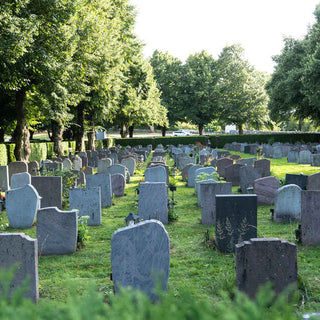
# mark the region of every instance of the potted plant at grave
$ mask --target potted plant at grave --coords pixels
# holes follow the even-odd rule
[[[174,177],[170,176],[169,179],[169,187],[170,191],[176,191],[177,187],[176,188],[177,182],[177,181]]]

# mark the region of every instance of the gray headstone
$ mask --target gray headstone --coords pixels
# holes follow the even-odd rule
[[[249,166],[244,166],[240,168],[240,184],[241,192],[244,193],[249,193],[248,188],[252,188],[255,180],[261,178],[262,176],[261,172],[261,168],[256,168]]]
[[[104,207],[108,207],[112,206],[112,194],[111,175],[109,174],[96,174],[94,175],[87,175],[86,178],[86,187],[89,188],[93,188],[100,187],[101,195],[101,206]]]
[[[308,150],[302,150],[304,151],[300,151],[299,156],[299,164],[311,164],[311,157],[312,155],[310,151]]]
[[[4,192],[9,189],[9,173],[8,166],[0,166],[0,188],[2,192]]]
[[[299,152],[297,151],[292,150],[288,152],[288,154],[287,159],[288,163],[298,163],[299,161]]]
[[[37,235],[39,255],[56,255],[71,254],[75,252],[77,247],[78,219],[76,210],[68,211],[62,211],[55,207],[47,207],[39,210],[37,216]]]
[[[151,167],[146,169],[144,175],[145,173],[145,182],[163,182],[167,183],[167,176],[166,169],[162,166],[157,166],[155,167]]]
[[[111,175],[111,179],[112,191],[115,196],[116,197],[120,197],[124,196],[124,194],[126,183],[125,178],[122,174],[118,173],[116,173]]]
[[[257,196],[252,194],[250,195],[216,195],[216,226],[215,230],[216,240],[216,246],[219,251],[225,253],[233,253],[235,244],[257,237]]]
[[[240,159],[235,162],[238,164],[240,164],[248,166],[253,166],[254,164],[257,160],[257,158],[253,157],[252,158],[248,158]]]
[[[200,184],[204,184],[208,183],[208,184],[212,183],[216,183],[218,182],[212,179],[208,179],[208,180],[197,181],[195,187],[197,191],[196,190],[197,198],[197,203],[198,207],[201,207],[201,195],[202,197],[200,190]]]
[[[29,163],[28,164],[28,173],[32,176],[37,176],[39,171],[39,163],[37,161],[33,161]]]
[[[226,167],[225,168],[225,178],[227,182],[231,182],[232,184],[232,186],[239,186],[240,184],[240,168],[244,165],[240,164],[236,163],[237,164],[232,164]]]
[[[163,224],[168,224],[168,191],[167,186],[165,182],[148,182],[144,183],[140,183],[138,213],[141,218],[145,220],[152,219],[160,220]]]
[[[63,159],[63,169],[64,171],[68,171],[72,170],[72,163],[70,159],[66,158],[67,159]]]
[[[194,165],[196,164],[190,164],[192,163],[188,164],[182,169],[181,173],[182,177],[182,181],[187,181],[188,177],[188,170]]]
[[[157,297],[154,291],[159,283],[162,290],[166,292],[169,277],[170,261],[170,242],[168,234],[162,224],[158,221],[151,220],[141,222],[135,225],[119,229],[112,234],[111,243],[111,257],[112,277],[114,285],[115,294],[119,293],[120,288],[129,286],[146,294],[151,300],[155,301]]]
[[[78,217],[85,216],[90,216],[87,222],[89,226],[94,226],[101,225],[101,196],[100,187],[95,188],[74,188],[69,190],[69,206],[70,210],[74,209],[78,209]]]
[[[62,208],[62,176],[53,177],[55,176],[41,176],[37,177],[32,175],[31,179],[31,183],[35,188],[39,194],[41,198],[41,208],[50,207],[55,207]]]
[[[320,191],[302,191],[301,196],[301,237],[302,245],[307,246],[320,246],[320,235],[319,231],[320,225]]]
[[[216,221],[216,195],[228,194],[232,194],[232,183],[200,183],[200,187],[199,194],[201,194],[201,220],[202,224],[214,225]]]
[[[86,166],[83,171],[85,175],[93,175],[94,173],[94,168],[89,166]]]
[[[179,170],[183,170],[186,165],[191,164],[195,164],[195,158],[193,157],[182,157],[178,159],[178,166]]]
[[[276,194],[280,186],[280,184],[277,178],[273,176],[268,176],[270,177],[264,177],[254,180],[253,191],[253,193],[257,195],[258,201],[258,205],[273,205],[275,200]]]
[[[116,153],[111,153],[108,157],[112,159],[112,161],[113,165],[117,165],[118,163],[118,157]]]
[[[203,166],[199,165],[193,165],[195,166],[191,166],[188,171],[187,175],[188,183],[188,187],[194,187],[195,185],[196,179],[195,181],[196,177],[196,170],[200,168],[203,168]]]
[[[20,228],[22,229],[31,228],[31,227],[35,220],[37,211],[40,205],[40,197],[37,191],[32,185],[28,184],[23,187],[9,190],[6,191],[6,205],[7,215],[9,222],[10,228]]]
[[[273,149],[271,145],[269,144],[264,144],[262,147],[262,153],[265,157],[270,158],[272,157],[273,153]]]
[[[311,166],[320,166],[320,154],[312,154],[311,159]]]
[[[275,159],[281,159],[283,156],[281,145],[273,145],[272,148],[272,158]]]
[[[100,173],[104,174],[108,174],[107,168],[111,166],[112,164],[112,159],[108,158],[102,158],[104,159],[99,159],[98,162],[98,171],[99,175]]]
[[[9,269],[16,264],[20,265],[15,271],[14,277],[10,285],[10,294],[17,288],[21,287],[26,278],[29,277],[28,285],[29,289],[24,296],[30,299],[34,302],[37,302],[39,297],[38,263],[38,258],[37,241],[22,233],[0,233],[0,268]]]
[[[28,184],[31,184],[31,175],[27,172],[23,172],[25,173],[20,173],[14,174],[11,176],[10,187],[11,189],[23,187]]]
[[[225,179],[225,168],[233,164],[233,160],[228,158],[222,158],[217,160],[217,171],[220,177],[224,177]]]
[[[135,171],[136,164],[135,160],[131,157],[126,158],[122,159],[121,164],[125,166],[128,170],[130,174],[130,176],[134,176],[133,175]]]
[[[257,168],[261,168],[261,172],[263,178],[264,177],[270,176],[270,160],[268,159],[259,159],[254,162],[254,167]]]
[[[15,162],[10,162],[8,166],[9,170],[9,182],[10,180],[12,175],[17,173],[28,172],[28,167],[26,162],[22,161],[13,161]]]
[[[81,158],[82,164],[82,168],[88,166],[88,158],[83,156],[78,156]]]
[[[307,190],[320,190],[320,172],[313,174],[308,176],[307,181]]]
[[[290,285],[294,285],[297,286],[297,252],[295,244],[280,240],[276,238],[263,239],[255,238],[236,245],[236,282],[238,290],[245,292],[250,298],[254,298],[260,286],[264,285],[268,282],[272,283],[274,291],[278,294],[280,293]]]
[[[201,168],[198,168],[195,172],[195,192],[197,195],[199,186],[197,182],[204,180],[213,179],[214,181],[214,177],[213,175],[216,171],[214,167],[205,167]]]
[[[73,169],[77,171],[80,171],[81,170],[83,166],[82,165],[82,160],[79,156],[75,156],[75,158],[73,160],[73,167],[74,167]]]
[[[307,175],[299,174],[286,174],[286,178],[285,183],[286,185],[293,184],[298,185],[302,190],[306,190],[307,187],[308,177]]]
[[[126,182],[129,182],[127,178],[128,178],[128,173],[129,173],[125,166],[124,166],[120,164],[115,164],[117,165],[113,165],[107,168],[107,173],[110,174],[120,173],[121,174],[125,177],[126,177]],[[130,174],[129,177],[130,179]]]
[[[296,185],[292,184],[290,185],[286,185],[278,189],[275,200],[274,215],[274,221],[279,222],[300,221],[301,217],[301,188]]]

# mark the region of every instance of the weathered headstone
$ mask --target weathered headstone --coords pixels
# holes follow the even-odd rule
[[[104,207],[108,207],[112,206],[112,194],[111,175],[109,174],[96,174],[94,175],[87,175],[86,178],[86,187],[89,188],[93,188],[100,187],[101,191],[101,206]]]
[[[104,159],[99,159],[98,162],[98,173],[104,174],[108,174],[107,168],[111,166],[112,164],[112,159],[108,158],[102,158]]]
[[[33,161],[28,163],[28,173],[32,176],[37,176],[39,171],[39,163],[37,161]]]
[[[280,144],[277,144],[272,146],[272,158],[275,159],[281,159],[283,156],[282,149]]]
[[[188,171],[187,176],[188,174],[188,187],[194,187],[195,185],[196,179],[195,181],[196,177],[196,170],[200,168],[203,168],[203,166],[199,165],[193,165],[195,166],[191,166]]]
[[[81,170],[83,166],[82,165],[82,160],[79,156],[75,156],[72,161],[73,163],[73,169],[77,171],[80,171]]]
[[[202,168],[198,168],[195,172],[195,190],[196,194],[198,193],[198,189],[199,187],[197,183],[198,182],[199,182],[202,180],[214,179],[214,177],[213,175],[216,171],[214,167],[204,167]]]
[[[217,160],[217,171],[220,177],[224,177],[225,179],[225,168],[233,164],[233,160],[228,158],[222,158]]]
[[[308,177],[307,175],[299,174],[286,174],[285,184],[287,185],[292,184],[298,185],[302,190],[306,190],[307,187]]]
[[[277,178],[273,176],[268,176],[270,177],[264,177],[254,180],[253,191],[253,193],[257,195],[258,201],[258,205],[273,205],[275,200],[276,194],[280,186],[280,184]]]
[[[238,164],[247,165],[245,166],[250,166],[252,167],[257,159],[258,158],[252,157],[250,158],[246,158],[237,160],[236,163]]]
[[[307,190],[320,190],[320,172],[317,172],[317,173],[309,175],[307,179]]]
[[[68,211],[62,211],[54,207],[39,209],[37,216],[37,235],[39,255],[57,255],[70,254],[76,252],[77,243],[78,223],[77,212],[76,210]]]
[[[125,178],[122,174],[118,173],[116,173],[111,175],[111,179],[112,191],[115,197],[120,197],[124,196],[124,194],[126,183]]]
[[[299,157],[299,164],[311,164],[311,157],[312,155],[310,151],[308,150],[302,150],[301,152],[300,150]]]
[[[41,198],[41,208],[50,207],[55,207],[62,208],[62,176],[53,177],[55,176],[43,176],[39,177],[33,176],[31,178],[31,183],[35,188],[39,194]]]
[[[86,166],[83,171],[84,174],[87,175],[93,175],[94,173],[94,168],[89,166]]]
[[[144,174],[145,176],[145,182],[163,182],[167,183],[167,176],[166,169],[162,166],[157,166],[155,167],[151,167],[146,169]]]
[[[169,277],[170,261],[170,242],[168,234],[161,222],[153,220],[141,222],[132,226],[119,229],[112,234],[111,243],[111,258],[112,276],[115,293],[119,293],[121,287],[127,287],[129,286],[146,294],[154,302],[157,298],[155,291],[158,284],[163,291],[166,291]]]
[[[23,233],[0,233],[0,268],[3,268],[7,270],[18,264],[18,268],[16,268],[13,279],[10,285],[9,291],[11,296],[13,291],[20,287],[22,287],[23,283],[28,276],[29,279],[28,284],[29,290],[23,296],[37,303],[39,296],[38,261],[38,251],[37,240],[31,238]]]
[[[8,166],[9,172],[9,182],[10,180],[12,175],[17,173],[28,172],[28,167],[26,162],[22,161],[13,161],[15,162],[10,162]]]
[[[225,168],[225,178],[227,182],[231,182],[232,184],[232,186],[239,186],[240,184],[240,168],[244,165],[236,163],[234,164],[232,164],[226,167]]]
[[[199,194],[201,194],[201,224],[214,225],[216,222],[216,195],[223,195],[232,194],[232,184],[227,182],[228,183],[211,183],[203,182],[205,183],[200,183]]]
[[[188,172],[190,168],[194,165],[196,164],[189,163],[191,164],[187,164],[182,170],[181,173],[182,177],[182,181],[187,181],[188,177]]]
[[[15,228],[20,228],[22,229],[31,228],[31,227],[35,220],[37,211],[40,205],[40,197],[37,191],[32,185],[28,184],[23,187],[9,190],[6,191],[6,205],[7,215],[9,222],[10,227]]]
[[[280,293],[290,285],[297,286],[297,252],[295,244],[280,240],[276,238],[254,238],[236,245],[236,282],[238,290],[245,292],[250,298],[254,298],[260,286],[264,285],[270,281],[276,294]]]
[[[288,163],[298,163],[299,161],[299,152],[294,150],[292,150],[288,152],[288,154],[287,159]]]
[[[122,159],[121,164],[125,166],[128,170],[130,174],[130,176],[133,176],[134,172],[135,172],[136,162],[133,157],[129,157]]]
[[[179,170],[183,170],[184,169],[186,165],[191,164],[195,164],[195,158],[193,157],[182,157],[178,159],[178,166]]]
[[[270,176],[270,160],[268,159],[259,159],[254,162],[254,167],[257,168],[261,168],[261,172],[263,178],[264,177]]]
[[[244,166],[240,168],[240,184],[241,192],[244,193],[249,193],[248,188],[253,188],[254,181],[262,177],[261,170],[261,168],[256,168],[249,166]]]
[[[257,237],[257,196],[252,194],[249,195],[216,195],[216,226],[215,230],[216,240],[216,246],[219,251],[225,253],[233,253],[235,244]]]
[[[107,168],[107,173],[110,174],[120,173],[121,174],[126,178],[126,182],[128,183],[130,179],[130,175],[126,167],[120,164],[115,164],[117,165],[113,165]]]
[[[0,188],[2,192],[4,192],[9,189],[9,173],[8,166],[0,166]]]
[[[208,183],[208,184],[212,183],[216,183],[218,182],[213,179],[206,179],[208,180],[197,181],[196,184],[195,188],[198,190],[196,191],[197,197],[197,203],[198,207],[201,207],[201,199],[200,184],[204,184]]]
[[[63,169],[64,171],[68,171],[72,170],[72,163],[70,159],[66,158],[67,159],[63,159]]]
[[[144,183],[140,183],[138,212],[140,217],[145,220],[152,219],[160,220],[163,224],[168,224],[168,191],[167,186],[165,182],[148,182]]]
[[[289,184],[291,185],[286,185],[278,189],[275,200],[274,215],[274,222],[281,222],[300,221],[301,217],[301,188],[294,184]]]
[[[11,189],[23,187],[28,184],[31,184],[31,176],[28,172],[25,172],[21,173],[14,174],[11,176],[10,187]]]
[[[74,188],[69,190],[69,206],[70,210],[74,209],[78,210],[78,217],[85,216],[90,216],[87,222],[89,226],[101,225],[101,192],[99,187],[94,188]]]

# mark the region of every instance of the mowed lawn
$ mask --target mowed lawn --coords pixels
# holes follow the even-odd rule
[[[190,291],[195,299],[205,298],[213,302],[219,299],[223,291],[231,292],[235,287],[235,258],[233,254],[222,254],[216,251],[214,245],[215,228],[200,224],[201,211],[197,204],[197,199],[193,188],[187,188],[181,177],[177,177],[177,190],[174,195],[177,204],[174,210],[179,215],[177,219],[165,227],[171,239],[169,291],[179,298],[179,294],[186,288]],[[125,226],[124,218],[131,212],[138,214],[136,189],[143,178],[144,164],[131,179],[126,188],[126,195],[121,198],[115,198],[111,208],[103,209],[101,226],[95,227],[89,227],[90,238],[85,247],[71,255],[57,256],[39,256],[39,276],[40,300],[47,300],[63,301],[74,292],[69,288],[76,288],[79,295],[87,292],[90,283],[94,283],[105,296],[107,301],[113,293],[113,285],[110,279],[111,269],[111,237],[114,231]],[[297,306],[298,311],[320,310],[320,247],[304,247],[298,245],[299,302]],[[270,206],[258,206],[258,237],[266,238],[275,237],[295,243],[295,231],[297,223],[278,224],[272,221],[270,215]],[[285,158],[277,160],[271,159],[271,173],[278,178],[285,177],[285,173],[298,173],[310,174],[318,172],[320,168],[307,165],[288,164]],[[36,226],[30,229],[22,230],[7,228],[6,232],[22,232],[34,238],[36,237]],[[1,217],[0,225],[7,223],[5,211]],[[245,154],[233,152],[244,157],[252,157]],[[205,240],[209,234],[209,241]],[[232,189],[237,193],[237,188]]]

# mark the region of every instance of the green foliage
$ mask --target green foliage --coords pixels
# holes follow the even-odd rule
[[[77,244],[77,248],[81,248],[86,245],[87,241],[90,239],[88,226],[87,223],[89,216],[80,216],[82,217],[78,217],[78,227]]]
[[[30,144],[31,152],[29,159],[29,162],[34,161],[38,161],[39,163],[42,159],[43,160],[47,159],[47,143],[43,142],[45,143],[32,143]]]
[[[69,148],[70,148],[73,150],[73,154],[75,152],[76,148],[76,142],[74,141],[69,141]]]
[[[97,140],[96,138],[95,143],[95,150],[99,150],[104,148],[104,141],[102,140]]]
[[[68,155],[69,153],[68,148],[69,150],[69,143],[68,141],[65,141],[61,142],[63,153],[63,155]]]
[[[3,166],[7,165],[8,161],[7,148],[5,144],[0,144],[0,165]]]
[[[196,181],[199,182],[197,181],[202,181],[210,179],[212,179],[216,181],[220,180],[219,179],[219,174],[216,172],[211,173],[211,174],[203,172],[202,172],[197,176]]]
[[[103,142],[103,147],[106,148],[110,148],[114,146],[114,139],[109,137],[108,137],[104,139]]]
[[[15,155],[14,154],[15,144],[9,143],[7,144],[6,145],[7,149],[8,163],[15,161],[16,161]]]
[[[54,143],[52,142],[46,142],[47,148],[47,158],[50,159],[54,157]]]

